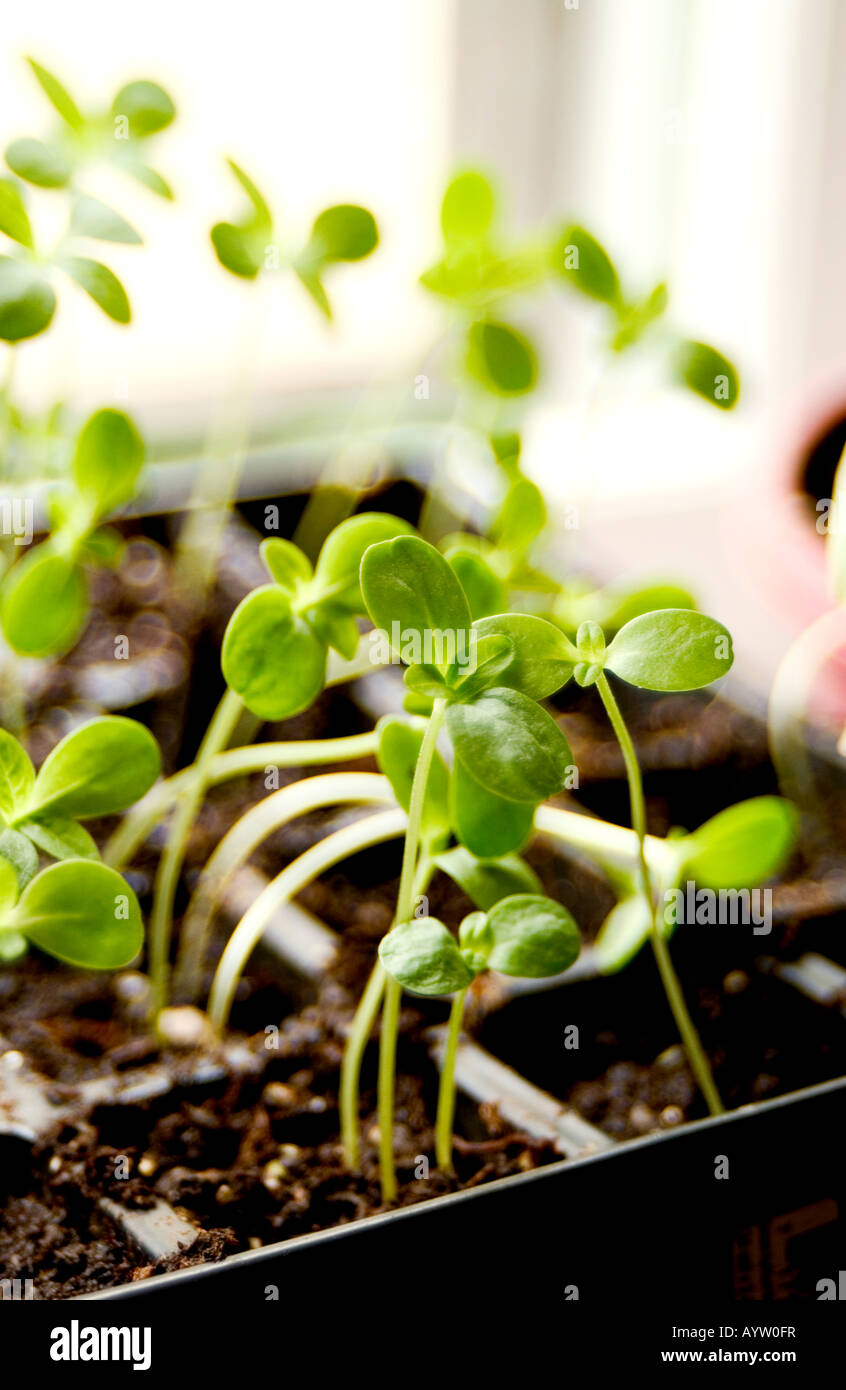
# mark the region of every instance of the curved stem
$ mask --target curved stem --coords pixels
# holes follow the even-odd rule
[[[339,1100],[342,1140],[346,1164],[353,1171],[359,1164],[359,1098],[361,1070],[365,1049],[379,1011],[388,977],[378,957],[358,1004],[347,1040],[342,1061]],[[433,870],[433,862],[424,854],[419,861],[415,883],[415,895],[425,893]]]
[[[182,921],[180,951],[176,974],[176,987],[189,988],[200,977],[214,903],[220,898],[229,879],[270,834],[302,814],[330,805],[341,803],[395,803],[387,778],[371,773],[330,773],[300,780],[278,790],[246,812],[230,829],[217,846],[200,875]]]
[[[393,1132],[396,1053],[401,986],[389,978],[386,985],[380,1041],[378,1089],[378,1115],[381,1183],[383,1202],[395,1200],[397,1190],[394,1157]],[[445,700],[436,698],[421,745],[413,778],[395,918],[396,925],[409,920],[412,914],[417,860],[422,820],[429,774],[446,706]]]
[[[635,832],[581,812],[574,812],[547,805],[539,805],[535,815],[535,829],[552,836],[574,849],[582,851],[601,862],[627,870],[639,864],[639,841]],[[660,877],[675,868],[679,857],[678,842],[667,841],[648,834],[644,836],[644,850],[651,869]]]
[[[632,740],[604,671],[597,680],[597,687],[623,755],[629,787],[632,822],[638,841],[638,854],[642,888],[651,923],[651,940],[662,983],[692,1069],[712,1115],[724,1114],[724,1108],[715,1084],[708,1059],[686,1005],[680,983],[674,969],[667,944],[658,924],[655,899],[646,850],[646,814],[641,772]]]
[[[169,977],[169,956],[174,898],[182,867],[188,837],[204,793],[209,765],[212,757],[226,745],[243,710],[242,701],[228,688],[218,706],[206,732],[182,794],[176,814],[170,828],[170,835],[158,865],[154,886],[154,895],[149,927],[151,980],[153,1009],[157,1013],[164,1005],[167,998]]]
[[[267,767],[303,767],[362,758],[375,754],[378,743],[376,732],[340,738],[283,742],[271,742],[228,750],[213,755],[207,768],[206,787],[219,784],[239,775],[263,770]],[[127,814],[107,842],[103,850],[103,860],[112,867],[119,868],[131,860],[152,831],[190,784],[193,766],[189,766],[158,784]]]
[[[361,1066],[365,1049],[381,1005],[387,979],[387,974],[378,956],[358,1005],[346,1043],[341,1068],[339,1103],[342,1140],[346,1165],[352,1170],[357,1167],[359,1159],[359,1089]]]
[[[209,998],[209,1016],[215,1028],[222,1032],[228,1019],[236,987],[249,957],[260,939],[271,916],[315,878],[351,854],[402,834],[406,824],[405,812],[397,808],[372,815],[364,821],[358,821],[331,834],[300,856],[277,875],[258,896],[236,926],[218,965]]]
[[[455,1073],[456,1057],[467,992],[466,988],[455,995],[451,1006],[440,1081],[436,1119],[435,1140],[435,1150],[438,1167],[448,1174],[453,1174],[452,1153],[454,1113],[455,1109]]]
[[[839,607],[823,613],[793,642],[779,664],[771,686],[768,713],[768,734],[770,751],[782,792],[807,811],[815,812],[817,808],[815,779],[803,733],[803,724],[812,692],[819,687],[821,673],[826,664],[846,646],[846,613]]]

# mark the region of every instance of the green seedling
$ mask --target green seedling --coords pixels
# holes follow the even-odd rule
[[[131,317],[129,301],[121,281],[105,263],[81,253],[89,240],[128,245],[141,244],[140,234],[117,210],[85,192],[80,185],[90,165],[109,161],[161,196],[173,197],[168,183],[145,162],[150,140],[173,121],[175,110],[167,93],[155,83],[140,80],[122,87],[108,109],[84,114],[58,78],[32,59],[28,60],[34,75],[60,120],[47,140],[26,137],[13,141],[5,151],[6,165],[18,179],[0,178],[0,231],[15,244],[14,254],[0,256],[0,338],[12,344],[35,336],[48,329],[57,305],[52,279],[55,272],[69,276],[115,323],[128,324]],[[57,244],[49,249],[37,245],[19,180],[43,190],[59,190],[66,194],[69,206],[67,228]]]
[[[24,748],[10,733],[0,729],[0,815],[4,828],[0,836],[0,856],[18,865],[28,881],[39,850],[55,858],[99,859],[98,847],[79,821],[123,811],[148,792],[160,773],[160,754],[155,740],[148,730],[136,721],[114,715],[95,718],[65,736],[48,755],[37,774]]]
[[[93,720],[68,734],[50,753],[37,773],[25,750],[11,734],[0,729],[0,956],[8,961],[24,951],[29,940],[55,957],[84,967],[109,969],[124,965],[139,952],[143,933],[136,898],[119,874],[100,863],[97,845],[80,821],[124,810],[147,792],[160,772],[160,754],[154,738],[142,724],[120,717],[107,716]],[[62,862],[37,875],[39,851]]]
[[[222,671],[228,687],[209,725],[179,800],[168,843],[158,865],[150,923],[151,971],[156,1009],[168,999],[169,955],[174,900],[188,837],[210,776],[213,759],[226,747],[245,708],[262,720],[283,720],[309,707],[324,688],[329,647],[350,659],[360,644],[356,615],[365,611],[358,578],[362,555],[371,544],[411,530],[404,522],[388,514],[366,513],[344,521],[326,540],[314,568],[303,553],[289,541],[271,537],[262,543],[261,554],[273,582],[251,592],[235,610],[227,627],[222,648]],[[177,964],[177,979],[185,994],[194,998],[198,992],[208,924],[198,920],[196,929],[184,935]]]
[[[316,217],[306,244],[300,247],[280,248],[269,205],[255,183],[238,164],[229,158],[228,164],[247,200],[247,210],[237,222],[217,222],[211,229],[211,240],[219,262],[235,276],[254,281],[264,272],[286,266],[294,273],[326,318],[332,319],[331,305],[324,286],[324,276],[333,265],[365,259],[375,250],[379,240],[376,222],[369,210],[356,205],[346,204],[327,207]]]
[[[32,549],[6,573],[0,592],[0,623],[7,642],[20,655],[37,657],[63,654],[75,644],[88,618],[88,592],[84,566],[86,562],[113,563],[120,553],[121,542],[115,531],[101,525],[103,519],[133,497],[144,456],[143,442],[129,417],[117,411],[108,409],[96,412],[84,425],[78,437],[72,462],[70,484],[56,488],[50,497],[51,538]]]
[[[684,338],[666,328],[659,333],[668,304],[668,288],[661,282],[642,298],[626,294],[612,259],[593,235],[577,224],[535,232],[520,240],[509,236],[500,226],[495,191],[486,177],[476,169],[460,172],[447,187],[440,212],[444,248],[440,260],[420,277],[425,288],[459,308],[464,319],[463,367],[467,376],[491,395],[514,399],[530,394],[539,378],[538,355],[527,334],[501,317],[506,299],[546,285],[564,284],[605,309],[609,323],[607,346],[617,354],[648,340],[662,353],[671,378],[721,409],[730,409],[738,402],[739,386],[736,370],[723,354],[706,344]]]
[[[365,612],[358,577],[362,555],[370,545],[412,530],[398,518],[382,513],[365,513],[344,521],[327,537],[314,568],[302,551],[291,542],[275,537],[262,541],[261,556],[273,582],[252,591],[239,605],[228,624],[222,650],[222,670],[228,685],[257,717],[273,720],[284,719],[310,706],[323,688],[329,648],[348,660],[355,656],[360,641],[356,615]]]
[[[436,860],[455,828],[464,846],[478,858],[499,858],[519,848],[530,832],[535,805],[567,785],[573,761],[566,739],[538,701],[557,690],[574,671],[564,636],[553,626],[529,615],[509,614],[473,622],[467,597],[452,568],[433,546],[412,535],[371,545],[361,563],[361,589],[367,611],[383,640],[406,666],[405,678],[411,709],[426,721],[406,733],[394,723],[384,727],[380,760],[408,817],[395,919],[399,925],[412,919],[415,897],[424,892]],[[378,963],[353,1022],[342,1071],[341,1094],[342,1128],[348,1162],[357,1161],[358,1081],[364,1045],[383,998],[378,1091],[381,1173],[384,1198],[391,1201],[396,1192],[393,1152],[394,1079],[400,988]],[[449,775],[435,747],[442,727],[447,731],[455,755]]]
[[[467,991],[476,978],[489,969],[520,978],[544,978],[564,972],[578,957],[580,946],[579,928],[566,908],[534,892],[501,897],[487,910],[474,911],[462,920],[457,940],[437,918],[425,917],[398,923],[383,940],[378,951],[382,965],[396,985],[423,996],[454,995],[447,1031],[436,1120],[436,1160],[445,1173],[452,1173],[452,1138],[455,1101],[455,1062]]]
[[[607,648],[603,631],[595,622],[581,625],[574,649],[574,678],[581,687],[596,686],[622,752],[629,786],[632,822],[638,841],[640,890],[661,979],[693,1071],[712,1114],[722,1113],[723,1107],[712,1076],[709,1063],[685,1003],[657,915],[656,892],[646,854],[646,813],[641,773],[634,745],[607,677],[608,670],[638,688],[657,691],[683,691],[702,688],[729,672],[733,659],[731,636],[720,623],[700,613],[672,609],[643,614],[624,625]]]

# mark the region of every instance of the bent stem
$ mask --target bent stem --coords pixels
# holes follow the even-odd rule
[[[272,742],[227,750],[213,755],[207,768],[206,787],[216,785],[240,775],[262,771],[268,768],[301,767],[355,760],[376,754],[379,739],[375,732],[339,738],[284,742]],[[151,832],[183,794],[190,783],[194,768],[190,766],[159,783],[126,815],[103,849],[103,861],[117,869],[131,861]]]
[[[227,1023],[236,987],[249,957],[262,935],[272,915],[288,902],[315,878],[351,854],[400,835],[406,827],[406,815],[401,809],[396,808],[369,816],[366,820],[347,825],[318,842],[284,869],[264,888],[238,923],[223,953],[213,980],[208,1009],[211,1022],[220,1033]]]
[[[353,1170],[359,1165],[359,1110],[360,1076],[365,1049],[380,1009],[388,976],[378,956],[353,1018],[342,1061],[339,1100],[342,1140],[346,1165]],[[419,862],[414,887],[415,898],[426,892],[433,868],[432,862],[424,854]]]
[[[438,1167],[451,1176],[454,1171],[452,1161],[453,1131],[455,1104],[455,1075],[456,1057],[467,992],[466,988],[455,995],[451,1007],[441,1074],[436,1117],[435,1150]]]
[[[231,877],[268,836],[300,815],[334,804],[351,804],[395,803],[387,778],[371,773],[342,773],[338,772],[302,779],[278,790],[246,812],[230,829],[219,843],[201,873],[183,918],[179,956],[175,981],[177,989],[189,987],[201,974],[214,906]]]
[[[394,1160],[393,1131],[396,1054],[401,987],[389,978],[386,984],[380,1042],[378,1088],[378,1111],[380,1171],[383,1202],[393,1201],[398,1193]],[[429,774],[446,706],[445,699],[436,699],[421,745],[415,769],[409,805],[408,819],[394,925],[410,920],[413,911],[416,870],[422,820]]]
[[[176,814],[170,828],[170,836],[160,859],[155,879],[153,904],[150,919],[150,966],[153,1011],[156,1015],[164,1006],[168,996],[169,958],[174,900],[189,834],[205,791],[211,758],[224,747],[231,736],[244,707],[237,695],[227,689],[218,706],[205,734],[195,761],[189,772]]]
[[[658,925],[655,898],[646,851],[646,813],[641,772],[632,740],[604,671],[597,679],[597,687],[623,755],[629,788],[632,823],[638,842],[638,855],[642,888],[651,924],[650,934],[656,961],[666,995],[695,1077],[708,1105],[711,1115],[724,1114],[724,1107],[715,1084],[708,1059],[686,1005],[680,984],[672,963],[668,947]]]

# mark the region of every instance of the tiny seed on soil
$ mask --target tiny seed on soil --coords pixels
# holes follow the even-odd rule
[[[655,1065],[661,1069],[670,1070],[674,1069],[684,1064],[685,1060],[685,1056],[684,1051],[681,1045],[676,1044],[662,1051],[655,1060]]]
[[[264,1088],[262,1099],[265,1105],[270,1108],[282,1108],[293,1103],[296,1098],[296,1092],[291,1086],[280,1082],[271,1082]]]
[[[661,1124],[667,1127],[671,1127],[682,1123],[684,1116],[683,1111],[677,1106],[672,1105],[664,1107],[659,1116]]]
[[[180,1006],[162,1009],[158,1017],[158,1028],[164,1041],[171,1046],[177,1048],[191,1048],[213,1045],[216,1037],[207,1016],[194,1006]]]
[[[152,1176],[156,1171],[157,1163],[154,1157],[149,1154],[144,1154],[138,1163],[138,1173],[144,1176]]]
[[[217,1190],[215,1194],[215,1199],[219,1205],[223,1205],[228,1204],[235,1200],[235,1192],[229,1184],[223,1182]]]
[[[632,1127],[640,1133],[646,1133],[656,1125],[656,1117],[651,1108],[642,1102],[636,1102],[632,1107],[629,1113],[629,1120]]]

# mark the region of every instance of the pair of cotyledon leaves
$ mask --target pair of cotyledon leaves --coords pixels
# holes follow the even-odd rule
[[[68,734],[48,755],[37,774],[25,750],[9,732],[0,731],[0,934],[0,958],[9,960],[23,951],[29,941],[59,959],[85,968],[112,969],[127,964],[137,953],[144,939],[140,912],[135,895],[121,875],[99,862],[97,845],[79,821],[124,810],[147,792],[161,771],[159,749],[151,733],[137,721],[107,715],[93,720]],[[61,861],[38,874],[38,851]]]
[[[361,260],[369,256],[378,244],[378,229],[373,215],[365,208],[350,203],[327,207],[316,218],[305,246],[288,260],[290,267],[324,315],[331,320],[332,310],[323,282],[324,273],[334,264]],[[274,224],[269,205],[253,180],[235,161],[228,159],[228,165],[248,200],[247,213],[237,222],[218,222],[211,228],[211,239],[219,262],[234,275],[250,280],[256,279],[264,269],[277,267],[278,248],[274,245]]]
[[[74,645],[88,617],[88,593],[84,562],[113,560],[120,545],[119,537],[99,524],[104,517],[133,497],[144,458],[144,444],[128,415],[106,408],[89,418],[77,438],[71,469],[71,488],[57,490],[51,498],[51,538],[30,550],[7,572],[0,589],[0,623],[9,645],[21,655],[37,657],[64,653]]]
[[[465,369],[487,390],[506,396],[520,396],[533,390],[538,376],[537,356],[532,342],[512,325],[491,317],[491,309],[507,295],[531,289],[551,275],[588,298],[604,305],[612,314],[611,348],[618,352],[632,347],[665,312],[669,298],[665,284],[659,284],[642,300],[631,301],[624,295],[616,268],[603,246],[584,228],[574,223],[556,232],[503,251],[496,227],[496,199],[490,181],[476,169],[459,173],[448,185],[440,210],[444,247],[442,258],[420,278],[426,288],[463,306],[474,317],[466,330]],[[703,342],[673,338],[670,367],[674,379],[721,409],[731,409],[739,397],[737,370],[723,354]]]
[[[573,765],[570,747],[557,724],[538,702],[558,691],[572,676],[581,684],[591,684],[607,668],[633,684],[653,690],[687,690],[704,686],[727,672],[732,662],[731,638],[723,626],[704,615],[686,610],[668,610],[642,615],[623,626],[607,649],[596,624],[584,624],[575,646],[555,625],[529,614],[501,614],[473,621],[465,594],[453,569],[434,547],[414,535],[376,543],[364,553],[361,568],[361,591],[369,615],[376,626],[400,641],[399,656],[414,648],[449,651],[444,638],[451,635],[453,661],[415,662],[404,672],[410,709],[428,714],[435,699],[444,700],[446,726],[456,755],[448,779],[449,820],[462,843],[477,856],[493,859],[520,847],[530,835],[536,804],[566,787]],[[469,654],[469,664],[460,662],[459,653]]]
[[[543,978],[558,974],[571,966],[579,954],[580,940],[577,925],[567,909],[540,894],[516,894],[502,899],[488,911],[471,912],[461,923],[457,940],[437,918],[426,917],[399,924],[380,942],[379,957],[388,973],[409,991],[422,995],[443,995],[466,989],[481,971],[490,970],[521,978]]]
[[[48,271],[57,268],[75,281],[114,322],[128,324],[132,315],[125,289],[113,271],[100,261],[70,252],[68,243],[81,238],[131,245],[142,242],[136,230],[115,208],[77,189],[73,190],[69,226],[63,243],[52,256],[36,255],[33,231],[19,185],[10,178],[0,179],[0,230],[22,249],[17,256],[0,256],[0,339],[15,343],[46,331],[55,313],[56,297]],[[68,189],[91,159],[109,159],[161,197],[172,198],[170,186],[142,157],[148,139],[170,125],[176,113],[169,95],[157,84],[142,80],[125,85],[116,95],[108,111],[85,115],[56,76],[30,58],[31,70],[62,121],[54,137],[47,141],[28,137],[13,141],[4,152],[7,165],[18,178],[42,189]],[[118,121],[124,121],[126,130],[117,130]]]

